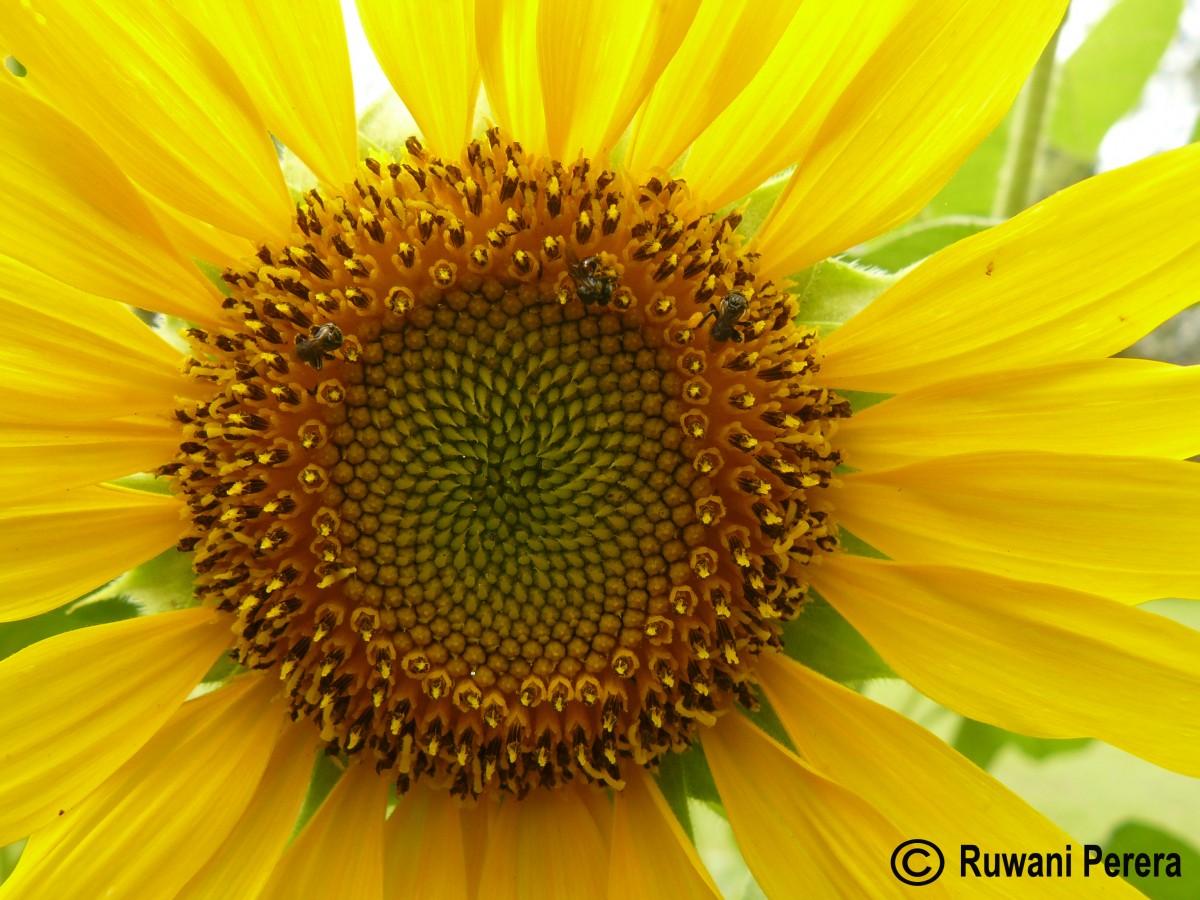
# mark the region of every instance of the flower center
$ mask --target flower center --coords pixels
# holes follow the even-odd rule
[[[298,715],[315,720],[332,749],[367,754],[405,790],[418,778],[465,796],[554,786],[576,778],[619,789],[628,765],[652,765],[665,753],[683,749],[735,701],[753,705],[753,660],[779,644],[779,623],[796,615],[805,595],[804,564],[836,541],[821,493],[839,460],[828,437],[849,406],[809,381],[816,364],[815,337],[795,325],[788,295],[755,278],[755,258],[733,232],[738,220],[697,210],[679,181],[622,184],[613,173],[533,158],[493,131],[455,163],[431,158],[414,139],[399,163],[368,161],[345,196],[306,194],[289,244],[261,247],[255,264],[227,270],[226,325],[217,334],[191,329],[197,397],[177,412],[184,435],[176,461],[163,468],[189,503],[198,595],[236,616],[234,657],[247,667],[276,670]]]

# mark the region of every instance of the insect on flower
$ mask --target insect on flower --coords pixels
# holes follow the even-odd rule
[[[697,328],[711,317],[715,319],[711,331],[712,338],[718,342],[724,342],[731,339],[736,342],[743,342],[744,338],[743,334],[736,329],[735,324],[744,315],[748,308],[748,301],[742,293],[732,292],[721,298],[719,311],[713,304],[709,304],[709,309],[698,323]]]
[[[310,336],[299,336],[296,340],[296,354],[300,360],[310,365],[317,371],[321,371],[326,354],[331,353],[342,346],[344,338],[342,331],[338,326],[332,323],[327,323],[313,328]]]
[[[596,304],[604,306],[610,302],[618,280],[615,270],[604,265],[600,256],[590,256],[580,261],[571,248],[566,248],[567,271],[575,285],[577,295],[585,306]]]

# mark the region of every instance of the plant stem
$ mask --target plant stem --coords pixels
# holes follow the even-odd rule
[[[1042,145],[1055,69],[1055,54],[1062,26],[1061,22],[1040,56],[1018,101],[1019,105],[1013,124],[1005,168],[1007,173],[999,185],[994,210],[998,218],[1007,219],[1024,209],[1035,199],[1030,195]]]

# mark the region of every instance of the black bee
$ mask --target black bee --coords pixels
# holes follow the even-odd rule
[[[610,267],[606,267],[599,256],[590,256],[580,261],[569,247],[566,250],[566,270],[575,284],[577,296],[584,305],[598,304],[603,307],[610,302],[617,284],[617,273]]]
[[[340,328],[331,322],[312,328],[311,336],[299,336],[296,340],[296,354],[300,360],[310,365],[316,370],[321,371],[326,355],[338,349],[343,343],[344,337]]]
[[[713,304],[709,303],[709,309],[698,323],[697,328],[712,316],[715,320],[710,333],[714,341],[721,342],[732,340],[739,343],[744,341],[744,336],[736,329],[735,324],[744,315],[748,308],[748,302],[745,296],[736,292],[732,292],[721,298],[719,311]]]

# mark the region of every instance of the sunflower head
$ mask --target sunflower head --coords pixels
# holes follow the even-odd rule
[[[229,292],[220,329],[190,329],[195,397],[176,411],[184,433],[177,458],[165,468],[188,504],[199,596],[236,616],[237,661],[283,678],[294,715],[315,719],[330,748],[368,754],[406,790],[418,777],[462,795],[556,786],[577,779],[619,789],[631,764],[645,766],[687,745],[735,701],[752,707],[755,657],[780,645],[780,624],[796,615],[806,594],[805,564],[837,540],[821,495],[839,461],[829,436],[849,405],[810,381],[818,363],[814,333],[796,325],[789,295],[756,275],[757,259],[736,232],[739,218],[698,209],[682,182],[654,177],[636,184],[588,162],[536,158],[494,130],[453,161],[432,156],[413,138],[396,161],[368,158],[342,195],[313,190],[298,203],[292,237],[223,274]]]
[[[1136,605],[1155,598],[1200,596],[1198,432],[1178,416],[1200,402],[1200,371],[1111,356],[1195,299],[1200,144],[1094,177],[984,231],[975,214],[1024,205],[1065,3],[813,2],[357,2],[358,18],[420,141],[375,130],[387,113],[357,119],[341,3],[22,0],[0,17],[0,51],[22,61],[0,78],[0,303],[5,321],[0,619],[64,628],[63,602],[134,594],[138,616],[54,635],[0,662],[0,845],[29,837],[3,896],[556,898],[715,897],[750,883],[691,799],[717,804],[763,895],[892,896],[915,845],[1071,852],[1070,838],[934,734],[843,684],[896,674],[929,699],[976,723],[1045,738],[1097,738],[1160,766],[1200,775],[1200,637]],[[950,865],[935,890],[970,896],[981,883]],[[948,192],[934,196],[987,133],[995,137]],[[1008,125],[997,128],[1039,54],[1037,74]],[[965,196],[1003,167],[1004,196]],[[178,341],[159,337],[177,320],[189,324],[181,373]],[[893,277],[832,258],[844,253],[900,271]],[[919,263],[913,257],[963,230],[970,235]],[[474,128],[480,97],[502,132]],[[291,193],[301,163],[320,189]],[[174,490],[125,475],[160,470]]]

